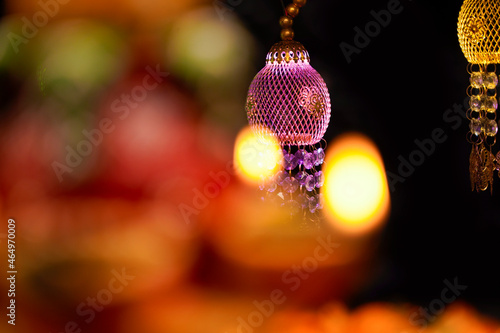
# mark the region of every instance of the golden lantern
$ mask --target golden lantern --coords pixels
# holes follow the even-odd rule
[[[458,23],[458,36],[461,48],[469,63],[468,70],[470,77],[470,84],[466,92],[470,98],[467,116],[470,121],[467,139],[473,145],[470,157],[470,173],[472,190],[486,190],[489,186],[492,191],[494,170],[500,170],[500,152],[494,155],[491,149],[496,141],[496,135],[498,131],[498,123],[496,117],[496,111],[498,107],[497,91],[498,77],[496,73],[496,64],[500,63],[500,2],[496,0],[465,0],[461,8]]]

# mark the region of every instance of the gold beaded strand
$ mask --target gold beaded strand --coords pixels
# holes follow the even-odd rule
[[[489,186],[491,191],[493,187],[493,177],[494,171],[499,169],[499,155],[495,156],[492,151],[492,147],[496,144],[496,135],[498,131],[498,125],[496,117],[496,111],[498,107],[497,90],[498,78],[496,74],[496,65],[491,65],[479,64],[477,65],[469,64],[468,69],[470,75],[470,84],[467,91],[470,98],[469,103],[470,107],[467,112],[467,116],[470,121],[468,137],[469,142],[472,143],[472,149],[470,157],[470,173],[472,190],[485,191]]]
[[[293,40],[294,36],[294,32],[292,28],[293,22],[293,18],[297,17],[299,13],[299,8],[303,7],[306,4],[307,0],[293,0],[293,3],[289,4],[284,10],[285,11],[284,15],[280,18],[279,22],[282,29],[281,32],[281,40]]]

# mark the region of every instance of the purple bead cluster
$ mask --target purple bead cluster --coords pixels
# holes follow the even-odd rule
[[[283,150],[283,168],[288,171],[292,170],[299,166],[303,166],[304,169],[308,170],[312,169],[316,166],[320,165],[324,162],[325,154],[323,148],[318,148],[312,152],[308,152],[304,149],[300,149],[294,154],[289,153],[287,150]]]
[[[275,194],[273,200],[278,200],[280,204],[288,209],[293,216],[301,211],[309,211],[313,214],[318,210],[323,208],[323,198],[319,190],[323,185],[325,180],[324,173],[316,168],[322,165],[326,156],[323,148],[319,148],[309,152],[304,149],[299,149],[293,154],[288,150],[283,151],[282,170],[279,171],[270,178],[262,182],[260,189],[267,192],[269,195]]]

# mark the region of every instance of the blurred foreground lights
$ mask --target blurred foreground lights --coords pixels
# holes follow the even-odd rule
[[[128,56],[124,42],[118,30],[106,24],[86,19],[73,19],[59,22],[43,32],[42,49],[39,53],[40,69],[44,69],[46,73],[44,80],[46,80],[48,90],[64,101],[71,101],[78,104],[87,98],[89,93],[99,93],[119,76],[127,66]]]
[[[235,143],[234,154],[234,159],[235,169],[240,177],[246,182],[253,184],[259,184],[274,175],[278,169],[282,156],[281,148],[277,140],[269,133],[269,135],[257,136],[249,127],[245,127],[238,135]]]
[[[234,82],[246,68],[251,55],[251,37],[239,22],[234,20],[234,16],[228,15],[222,20],[212,6],[207,6],[181,16],[175,21],[170,34],[166,43],[166,54],[168,65],[177,75],[188,80],[199,79],[204,80],[216,78],[229,78]]]
[[[388,214],[390,206],[390,199],[386,175],[381,156],[376,146],[370,139],[363,135],[355,133],[349,133],[341,136],[334,141],[329,148],[326,155],[325,185],[323,189],[325,200],[325,214],[334,228],[347,233],[360,234],[368,232],[381,225],[385,220]]]

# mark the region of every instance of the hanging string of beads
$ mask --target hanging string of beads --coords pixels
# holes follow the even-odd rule
[[[263,199],[274,201],[278,205],[286,208],[291,215],[301,214],[305,216],[312,214],[318,214],[323,205],[323,199],[320,190],[324,182],[324,176],[321,169],[325,156],[326,141],[322,139],[329,124],[331,109],[329,93],[323,78],[310,64],[309,54],[302,44],[293,40],[294,34],[292,27],[293,19],[299,14],[299,9],[306,4],[306,0],[295,0],[284,9],[284,14],[279,21],[281,28],[281,41],[272,46],[266,57],[266,65],[254,78],[249,87],[246,105],[247,118],[252,129],[259,136],[272,135],[282,145],[283,157],[280,170],[270,178],[263,179],[260,187],[263,192]]]
[[[470,177],[472,190],[478,191],[493,190],[493,184],[494,172],[500,170],[500,152],[494,155],[492,149],[496,142],[496,135],[498,131],[498,125],[496,113],[498,106],[497,92],[498,78],[495,64],[500,63],[500,2],[490,0],[465,0],[460,11],[457,29],[461,48],[469,64],[467,69],[470,75],[470,84],[467,90],[470,108],[467,112],[467,116],[470,122],[467,137],[472,146],[469,162]]]
[[[469,103],[470,107],[467,114],[470,121],[469,127],[468,140],[472,145],[472,149],[470,159],[470,167],[471,183],[472,189],[485,191],[489,185],[492,192],[493,186],[493,175],[495,170],[498,170],[499,160],[492,152],[492,148],[496,142],[496,135],[498,131],[498,125],[496,117],[496,112],[498,105],[496,90],[498,82],[498,78],[495,71],[496,66],[479,65],[473,65],[469,64],[468,69],[470,76],[470,84],[468,90],[468,94],[470,98]],[[500,153],[496,155],[500,157]]]
[[[293,23],[293,19],[299,14],[299,9],[305,5],[307,0],[293,0],[293,2],[287,6],[284,10],[284,15],[281,17],[279,22],[282,29],[281,32],[281,40],[293,40],[294,36],[294,32],[292,28]]]

